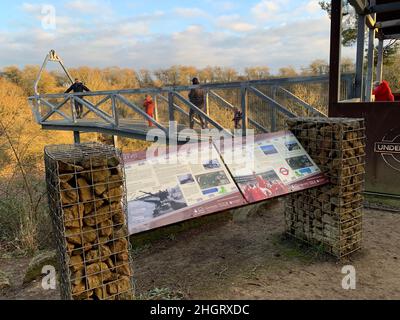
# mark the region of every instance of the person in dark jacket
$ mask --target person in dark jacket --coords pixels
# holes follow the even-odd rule
[[[197,89],[191,89],[191,90],[189,94],[189,98],[190,102],[203,111],[204,111],[205,98],[204,97],[205,94],[203,89],[199,88],[195,88]],[[191,108],[189,112],[190,129],[191,128],[192,130],[194,126],[194,117],[196,113],[196,111]],[[205,122],[201,115],[199,115],[198,114],[202,129],[206,128]],[[195,85],[199,85],[200,84],[198,78],[193,78],[192,82],[194,86]]]
[[[85,86],[82,82],[80,82],[78,78],[76,78],[74,83],[65,91],[65,93],[69,93],[72,91],[75,93],[90,92],[90,89]],[[75,109],[77,114],[77,118],[80,119],[81,119],[83,111],[83,108],[82,104],[76,101],[75,102]],[[82,96],[79,97],[82,98]]]
[[[239,109],[235,107],[234,110],[234,118],[233,118],[235,129],[240,129],[240,123],[242,119],[242,113]]]

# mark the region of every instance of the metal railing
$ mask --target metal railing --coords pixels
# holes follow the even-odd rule
[[[148,122],[168,135],[170,121],[175,121],[181,129],[189,127],[189,110],[193,110],[205,120],[209,127],[231,134],[233,127],[233,109],[237,108],[242,111],[241,127],[245,135],[247,129],[253,129],[259,132],[273,132],[284,128],[284,122],[287,117],[304,116],[326,116],[328,109],[328,75],[321,76],[285,78],[239,82],[204,84],[200,86],[205,92],[205,107],[201,109],[192,104],[187,97],[190,90],[199,86],[178,86],[158,88],[148,88],[90,92],[70,94],[54,94],[36,95],[29,98],[35,119],[44,129],[59,130],[68,130],[76,132],[103,132],[109,134],[127,136],[140,139],[146,139],[146,135],[149,129]],[[344,74],[342,78],[342,100],[353,98],[354,74]],[[142,106],[145,95],[152,95],[156,107],[154,119],[146,113]],[[75,107],[76,103],[82,105],[84,112],[79,120]]]

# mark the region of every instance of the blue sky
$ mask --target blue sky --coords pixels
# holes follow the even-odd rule
[[[102,0],[61,0],[47,1],[28,0],[24,1],[0,1],[0,66],[13,65],[40,64],[49,49],[56,49],[68,66],[88,65],[98,67],[113,66],[154,69],[176,64],[203,67],[210,65],[219,65],[241,69],[247,66],[268,65],[274,72],[280,67],[291,65],[299,68],[318,58],[327,59],[329,47],[329,20],[326,15],[319,7],[318,0],[205,0],[201,1],[123,0],[118,1]]]

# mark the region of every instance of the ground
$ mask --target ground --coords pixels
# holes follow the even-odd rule
[[[339,261],[318,251],[283,237],[283,221],[282,202],[277,201],[268,209],[254,214],[244,221],[238,222],[234,221],[214,222],[141,247],[134,250],[134,262],[137,284],[137,296],[141,299],[321,299],[400,299],[400,214],[386,211],[365,210],[364,229],[364,249],[349,259]],[[11,288],[0,299],[59,299],[59,292],[43,291],[40,287],[40,280],[24,287],[22,283],[23,274],[30,260],[26,258],[17,259],[0,259],[0,270],[7,272],[11,278]],[[356,290],[343,290],[341,284],[344,276],[341,271],[344,265],[352,265],[356,268],[357,285]]]

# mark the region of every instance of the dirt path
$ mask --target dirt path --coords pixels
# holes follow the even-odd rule
[[[135,270],[137,282],[137,293],[140,298],[228,299],[400,299],[400,214],[371,210],[365,210],[364,250],[354,255],[351,260],[341,262],[282,237],[283,225],[282,203],[277,202],[274,206],[262,213],[254,215],[244,222],[219,222],[186,232],[135,251]],[[19,273],[27,264],[26,258],[18,261],[0,260],[0,269],[7,272],[14,269],[13,289],[7,294],[7,298],[48,298],[53,299],[59,296],[53,292],[44,292],[37,283],[24,288],[20,286],[21,277]],[[354,265],[357,273],[357,290],[344,291],[341,286],[343,275],[341,271],[342,267],[348,264]],[[20,271],[14,265],[21,265]]]

